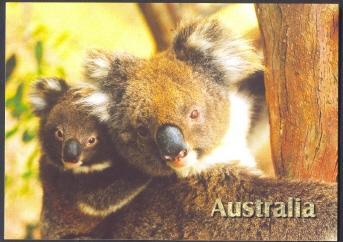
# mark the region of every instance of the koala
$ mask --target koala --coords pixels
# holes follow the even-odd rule
[[[108,217],[92,231],[93,235],[100,234],[102,238],[121,239],[164,239],[271,240],[315,240],[334,239],[337,231],[337,185],[327,183],[265,178],[257,168],[254,153],[267,136],[268,126],[268,115],[264,99],[263,68],[261,60],[249,43],[233,35],[216,20],[200,20],[181,26],[176,33],[172,46],[167,50],[149,59],[142,59],[126,54],[117,54],[99,50],[91,51],[85,63],[85,78],[97,86],[97,91],[80,99],[78,103],[109,126],[109,133],[118,152],[128,164],[153,178],[150,184],[133,200],[121,210]],[[237,201],[254,201],[259,199],[263,201],[286,202],[291,197],[298,197],[305,201],[313,202],[316,206],[316,218],[283,218],[265,217],[237,218],[211,217],[214,202],[219,196],[224,202]],[[96,101],[98,95],[105,95],[107,101],[99,105]]]
[[[152,176],[166,176],[175,172],[182,177],[199,173],[216,164],[228,164],[238,161],[248,169],[258,174],[262,173],[256,166],[254,153],[263,141],[268,142],[268,135],[261,136],[261,129],[265,134],[269,132],[268,116],[264,96],[263,69],[261,59],[247,41],[237,37],[221,26],[217,20],[202,20],[183,25],[176,33],[172,45],[169,49],[154,56],[150,59],[142,59],[126,54],[118,54],[100,50],[90,52],[85,63],[85,77],[100,89],[93,95],[104,95],[108,97],[106,104],[98,105],[92,96],[83,97],[82,104],[89,108],[90,112],[109,125],[110,134],[119,153],[130,164]]]
[[[93,92],[92,87],[70,87],[64,80],[55,78],[45,78],[37,81],[34,85],[30,97],[34,113],[40,118],[39,135],[42,150],[42,154],[39,163],[40,174],[43,190],[43,202],[40,223],[42,239],[76,238],[85,237],[103,220],[110,214],[120,209],[142,191],[151,179],[135,169],[128,169],[126,165],[113,147],[107,126],[96,117],[88,114],[87,110],[75,104],[78,99]],[[105,101],[106,97],[97,95],[97,100],[99,104]]]
[[[223,166],[214,166],[203,172],[183,178],[174,176],[164,177],[155,177],[148,187],[133,200],[128,206],[110,216],[99,225],[93,232],[95,234],[99,233],[103,238],[114,239],[192,240],[231,240],[235,241],[254,240],[290,241],[307,240],[337,240],[337,184],[317,181],[304,181],[285,179],[279,179],[263,177],[251,173],[244,168],[230,164]],[[278,217],[273,215],[273,207],[269,207],[270,215],[261,212],[262,216],[258,215],[258,209],[248,216],[244,216],[244,202],[257,203],[258,201],[265,202],[260,211],[265,211],[267,202],[281,202],[286,203],[286,210],[284,214]],[[306,217],[296,213],[303,214],[303,209],[308,201],[313,203],[314,216]],[[237,205],[232,209],[228,208],[230,203],[241,202],[242,210],[237,215]],[[289,199],[293,199],[293,205],[289,205]],[[236,216],[229,215],[231,209]],[[220,199],[220,204],[215,202]]]

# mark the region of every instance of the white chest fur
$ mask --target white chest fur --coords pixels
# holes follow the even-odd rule
[[[258,175],[262,173],[257,170],[255,160],[247,141],[251,120],[251,113],[252,109],[251,98],[248,97],[240,93],[234,91],[229,94],[230,107],[229,122],[228,129],[224,137],[219,146],[208,155],[200,159],[197,158],[196,152],[191,150],[185,159],[186,166],[176,170],[179,176],[187,176],[193,174],[199,173],[214,165],[221,164],[229,164],[234,163],[246,167],[251,171],[255,171]]]

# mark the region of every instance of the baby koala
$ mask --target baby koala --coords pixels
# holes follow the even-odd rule
[[[89,115],[86,109],[77,104],[78,99],[93,92],[92,87],[71,88],[64,80],[55,78],[37,80],[29,97],[35,114],[40,118],[39,139],[41,143],[42,153],[40,160],[40,177],[43,188],[43,203],[41,215],[41,239],[77,238],[87,237],[90,231],[107,216],[116,211],[128,203],[146,187],[149,182],[150,178],[133,169],[129,169],[114,150],[106,125],[99,121],[96,117]],[[105,96],[97,96],[97,103],[105,102]]]

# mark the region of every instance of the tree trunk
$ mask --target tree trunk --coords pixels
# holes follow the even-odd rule
[[[175,16],[175,10],[174,12],[172,6],[168,6],[171,4],[159,3],[139,3],[138,5],[141,10],[156,42],[156,46],[158,51],[164,50],[171,45],[172,37],[176,26],[177,16]]]
[[[205,3],[207,4],[167,3],[137,3],[150,29],[156,43],[157,49],[158,51],[162,51],[169,47],[171,43],[176,26],[179,24],[180,20],[187,19],[192,19],[195,17],[206,17],[214,13],[228,4],[211,4]]]
[[[271,141],[273,161],[277,176],[281,176],[305,179],[315,179],[329,181],[336,181],[338,167],[338,5],[331,4],[256,4],[256,12],[263,40],[266,71],[265,75],[266,95],[269,111],[271,132]]]

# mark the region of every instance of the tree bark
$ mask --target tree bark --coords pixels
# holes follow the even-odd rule
[[[273,161],[277,176],[281,176],[304,179],[315,179],[329,181],[336,181],[338,167],[338,4],[256,4],[256,12],[263,40],[266,71],[265,75],[266,95],[269,110],[271,133],[271,141]]]
[[[172,6],[167,6],[170,4],[160,3],[139,3],[138,5],[149,27],[156,42],[156,46],[158,51],[162,51],[169,47],[171,43],[174,30],[176,26],[176,21],[178,18],[173,10]]]
[[[139,3],[138,5],[150,29],[156,43],[157,51],[162,51],[170,46],[173,38],[174,31],[177,26],[181,20],[186,19],[197,17],[207,17],[226,5],[227,4],[202,4],[168,3]]]

